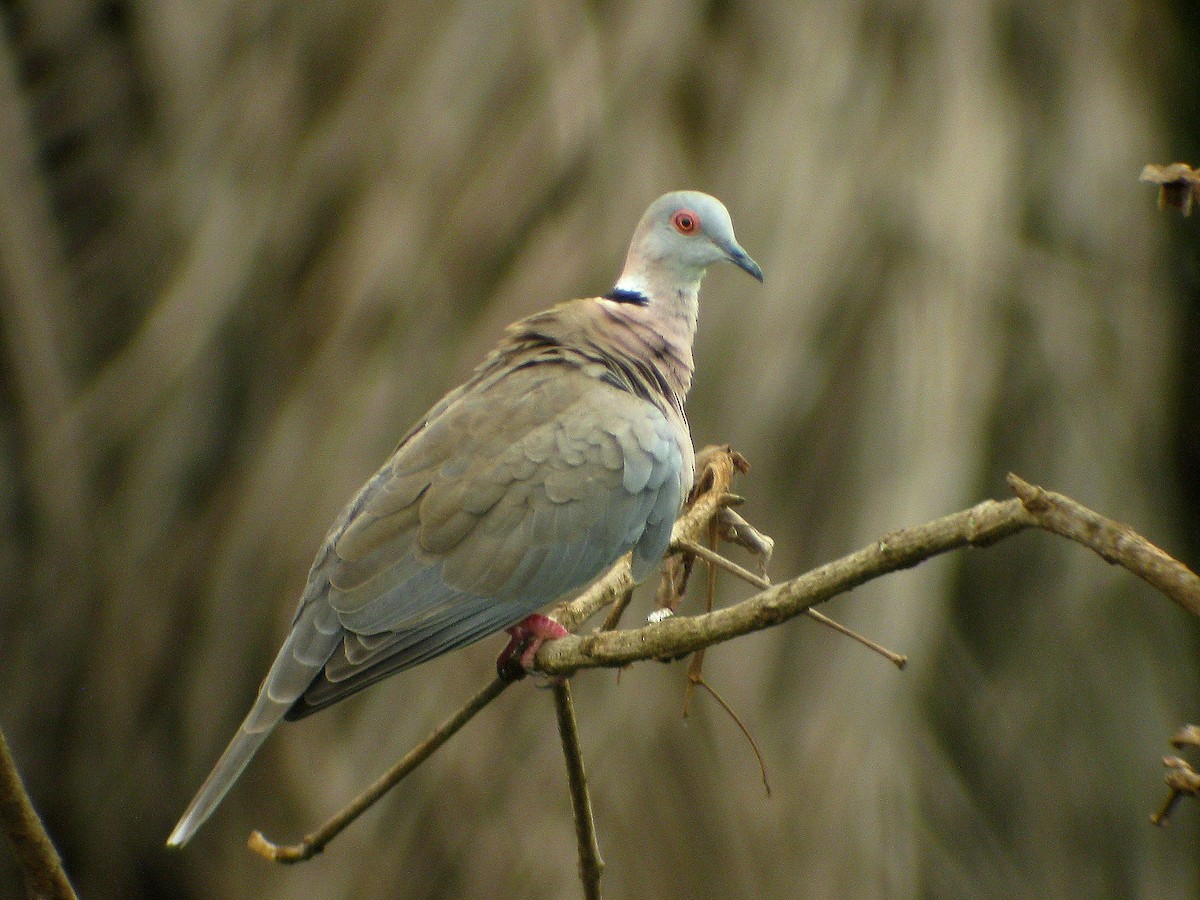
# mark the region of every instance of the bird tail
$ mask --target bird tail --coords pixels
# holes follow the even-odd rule
[[[213,812],[236,781],[272,730],[268,728],[257,732],[248,731],[244,723],[231,741],[167,840],[167,847],[183,847]],[[286,710],[285,706],[279,713],[279,719]]]
[[[232,787],[263,743],[318,674],[344,636],[336,614],[321,597],[300,610],[292,630],[282,647],[264,681],[254,705],[167,840],[168,847],[182,847],[206,821]]]

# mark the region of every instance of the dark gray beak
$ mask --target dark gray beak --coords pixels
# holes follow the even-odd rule
[[[760,266],[739,246],[735,244],[731,247],[726,249],[728,260],[761,282],[765,280]]]

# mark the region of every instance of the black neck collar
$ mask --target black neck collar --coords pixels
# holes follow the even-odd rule
[[[638,291],[619,288],[615,287],[603,297],[607,299],[620,303],[629,303],[641,306],[645,306],[649,305],[649,298],[644,294]]]

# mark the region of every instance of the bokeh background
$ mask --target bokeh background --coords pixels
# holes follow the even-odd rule
[[[333,812],[490,677],[500,637],[397,678],[275,735],[208,827],[181,853],[163,849],[166,835],[245,711],[288,623],[312,555],[334,515],[420,413],[467,374],[508,320],[612,285],[636,218],[661,191],[692,186],[721,196],[768,279],[764,288],[728,267],[706,281],[691,414],[696,443],[731,442],[751,459],[744,514],[778,540],[773,574],[781,579],[909,525],[1003,495],[1009,469],[1127,522],[1193,565],[1200,561],[1199,225],[1155,209],[1153,190],[1135,180],[1145,162],[1200,161],[1200,14],[1191,0],[780,0],[684,2],[14,0],[0,7],[0,716],[35,799],[84,896],[171,898],[576,897],[573,830],[549,692],[515,687],[314,862],[272,867],[244,849],[250,829],[293,840]],[[770,799],[742,734],[709,700],[681,720],[683,664],[580,674],[575,683],[610,897],[1162,897],[1200,894],[1200,808],[1186,803],[1164,831],[1146,824],[1164,794],[1158,762],[1179,723],[1200,719],[1197,623],[1130,575],[1061,540],[1029,533],[870,584],[826,609],[912,659],[905,672],[805,620],[710,651],[706,673],[752,730],[768,762]],[[20,890],[5,856],[0,895]],[[722,579],[723,602],[749,593]]]

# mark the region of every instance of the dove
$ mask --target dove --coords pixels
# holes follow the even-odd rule
[[[182,847],[208,819],[275,726],[319,710],[389,676],[506,629],[513,638],[497,663],[505,671],[515,657],[527,672],[541,643],[567,632],[536,610],[585,585],[630,551],[632,578],[641,582],[664,557],[673,525],[694,478],[694,452],[683,406],[693,375],[692,344],[697,325],[699,288],[708,265],[727,260],[762,282],[762,270],[736,241],[729,213],[719,200],[701,192],[679,190],[653,201],[635,229],[621,275],[612,290],[602,296],[568,301],[514,323],[466,382],[446,395],[400,440],[395,452],[340,513],[315,557],[291,627],[244,721],[167,841]]]

